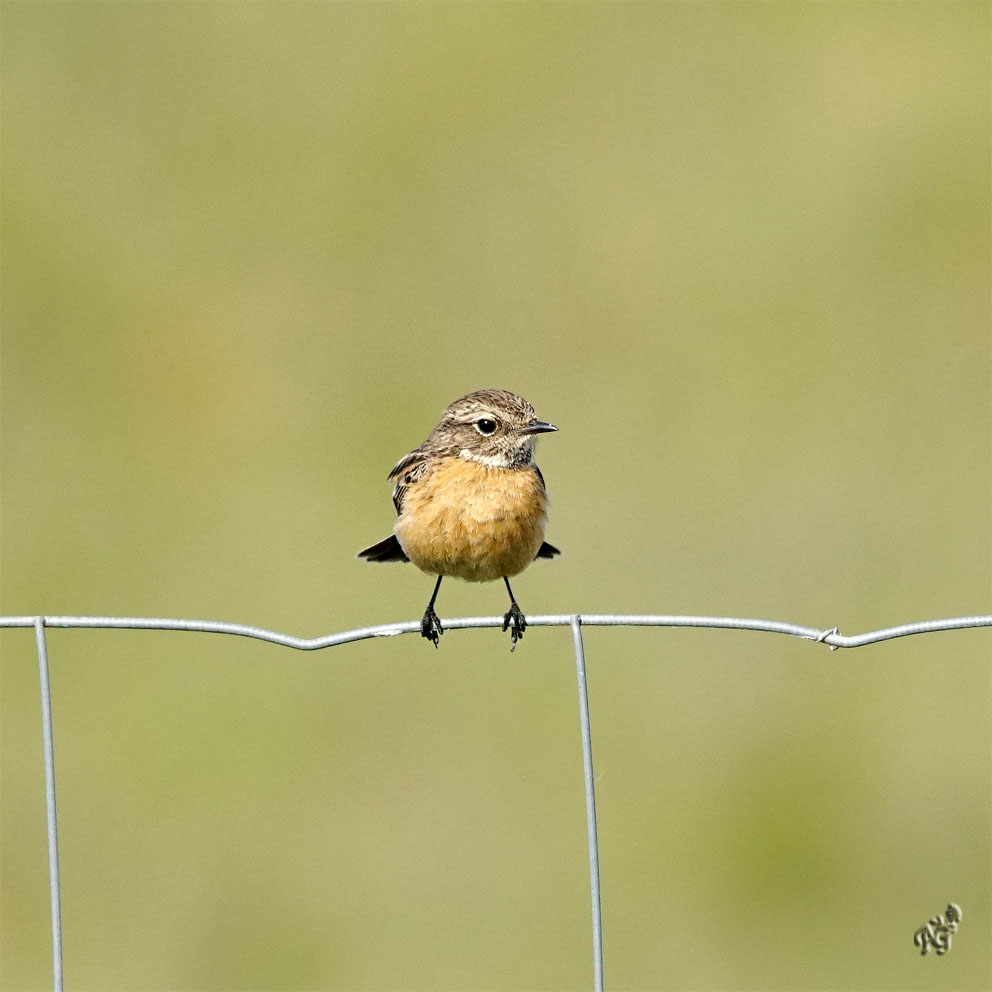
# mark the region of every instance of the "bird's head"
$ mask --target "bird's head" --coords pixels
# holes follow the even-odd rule
[[[532,405],[518,395],[502,390],[486,389],[471,393],[451,403],[444,411],[440,421],[426,442],[440,454],[453,455],[496,468],[510,468],[529,464],[532,460],[536,435],[557,430],[553,425],[538,419]]]

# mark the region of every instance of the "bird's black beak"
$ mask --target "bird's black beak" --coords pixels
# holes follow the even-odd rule
[[[538,420],[533,420],[528,424],[518,429],[517,433],[525,435],[531,435],[548,432],[554,432],[559,429],[552,424]]]

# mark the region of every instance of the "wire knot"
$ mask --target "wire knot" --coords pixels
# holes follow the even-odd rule
[[[832,635],[839,635],[840,633],[838,626],[833,628],[821,631],[815,639],[815,643],[825,643],[827,638]],[[837,650],[838,645],[828,645],[831,651]]]

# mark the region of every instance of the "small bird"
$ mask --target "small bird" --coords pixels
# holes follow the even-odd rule
[[[510,608],[504,616],[502,630],[511,629],[511,652],[526,630],[526,621],[508,581],[537,558],[553,558],[561,552],[543,540],[549,503],[543,476],[534,461],[535,436],[558,428],[537,418],[531,403],[508,391],[484,388],[450,403],[424,443],[399,460],[387,478],[396,482],[392,497],[397,514],[393,535],[360,552],[357,557],[372,562],[412,561],[419,569],[438,578],[421,623],[421,634],[437,647],[443,628],[434,607],[442,579],[447,575],[478,583],[502,578],[510,597]]]

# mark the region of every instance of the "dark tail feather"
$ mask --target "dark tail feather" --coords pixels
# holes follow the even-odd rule
[[[546,542],[543,542],[538,551],[535,557],[535,560],[539,558],[552,558],[561,554],[561,552],[555,547]]]
[[[387,538],[361,551],[356,557],[371,562],[390,562],[397,561],[406,562],[410,560],[404,552],[395,535],[391,535]]]

